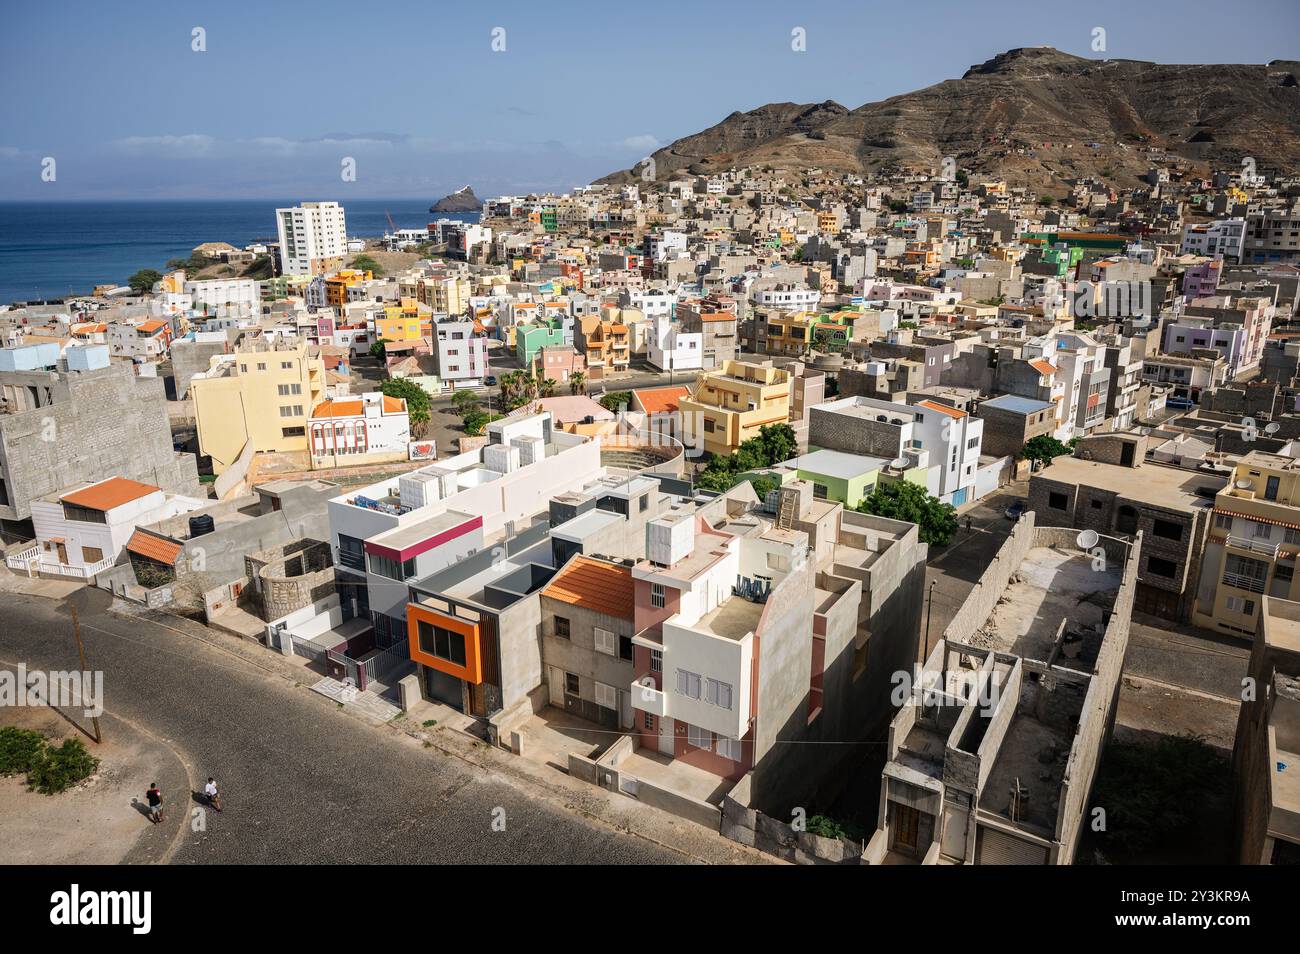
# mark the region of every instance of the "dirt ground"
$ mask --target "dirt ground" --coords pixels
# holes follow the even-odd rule
[[[12,725],[42,732],[54,745],[71,736],[80,736],[91,753],[102,761],[95,775],[76,788],[50,797],[28,789],[23,777],[0,778],[0,843],[5,864],[115,864],[158,859],[170,844],[175,824],[152,825],[143,809],[144,793],[151,782],[158,781],[166,800],[170,785],[173,805],[189,805],[188,785],[177,791],[179,761],[169,754],[160,760],[160,747],[144,736],[115,727],[112,732],[105,726],[105,743],[97,745],[53,709],[41,707],[7,707],[0,710],[0,725]]]

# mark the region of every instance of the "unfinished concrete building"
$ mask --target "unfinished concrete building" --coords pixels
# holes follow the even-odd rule
[[[1237,861],[1242,864],[1293,865],[1300,863],[1300,603],[1263,596],[1257,640],[1253,644],[1249,670],[1251,692],[1240,708],[1233,758]]]
[[[921,668],[902,687],[907,700],[889,728],[889,760],[883,773],[877,827],[862,860],[875,864],[1071,864],[1092,807],[1089,799],[1101,757],[1113,727],[1143,535],[1129,542],[1109,537],[1082,537],[1075,529],[1037,528],[1032,511],[1018,523]]]

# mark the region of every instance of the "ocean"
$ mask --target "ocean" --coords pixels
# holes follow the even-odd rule
[[[298,204],[299,200],[49,202],[0,202],[0,304],[88,294],[96,284],[121,283],[140,268],[162,270],[169,259],[188,257],[192,249],[203,242],[220,241],[239,247],[259,239],[277,240],[274,209]],[[398,228],[419,228],[440,217],[477,221],[478,214],[433,215],[427,210],[437,197],[427,199],[365,199],[344,202],[349,237],[376,237],[388,230],[388,213]]]

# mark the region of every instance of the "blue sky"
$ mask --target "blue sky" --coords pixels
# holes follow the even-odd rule
[[[283,197],[304,194],[434,197],[470,182],[480,194],[573,186],[637,161],[658,146],[766,102],[836,100],[850,108],[951,78],[1007,48],[1045,44],[1080,55],[1176,62],[1258,62],[1299,56],[1300,4],[1296,0],[1054,3],[851,0],[713,0],[638,2],[391,0],[335,2],[69,2],[47,0],[8,6],[0,47],[0,199]],[[1106,28],[1107,52],[1091,51],[1092,29]],[[356,182],[341,181],[342,158],[356,159]],[[791,30],[806,30],[807,52],[791,51]],[[58,162],[55,182],[41,181],[42,158]],[[190,49],[195,26],[206,30],[206,53]],[[495,27],[505,29],[505,52],[491,49]]]

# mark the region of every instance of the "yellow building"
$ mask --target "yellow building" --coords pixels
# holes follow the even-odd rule
[[[384,316],[375,318],[375,330],[377,339],[395,342],[415,340],[423,337],[431,319],[428,311],[422,312],[419,302],[413,298],[402,298],[399,305],[385,306]]]
[[[363,282],[373,280],[373,274],[368,271],[364,272],[352,269],[345,269],[325,278],[326,301],[328,305],[340,309],[349,302],[349,296],[348,289]]]
[[[757,314],[755,320],[764,320],[766,327],[765,353],[774,356],[801,357],[811,349],[834,350],[836,346],[844,346],[852,337],[852,326],[846,321],[837,320],[841,316],[815,312],[773,310]]]
[[[253,451],[305,452],[307,448],[306,423],[312,409],[324,399],[326,370],[318,348],[305,344],[269,343],[261,341],[237,349],[233,354],[213,356],[208,372],[193,376],[191,386],[200,452],[211,457],[214,473],[219,475],[233,465],[251,442]]]
[[[685,444],[713,454],[728,455],[736,451],[742,443],[757,436],[762,426],[786,422],[789,416],[791,384],[788,372],[763,364],[729,360],[718,370],[701,376],[688,396],[679,402]]]
[[[1295,583],[1296,556],[1300,551],[1300,459],[1254,450],[1239,461],[1229,483],[1216,495],[1213,521],[1206,546],[1206,573],[1212,573],[1214,588],[1211,604],[1199,603],[1196,623],[1249,636],[1255,635],[1263,595],[1288,600],[1300,600],[1300,590]]]

